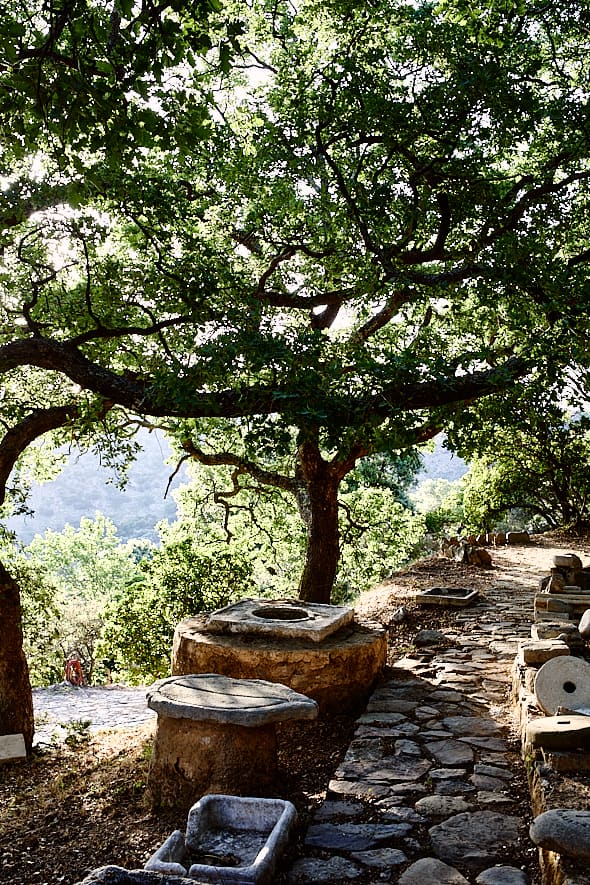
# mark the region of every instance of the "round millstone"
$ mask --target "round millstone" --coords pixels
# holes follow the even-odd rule
[[[579,658],[572,656],[560,656],[547,661],[539,670],[536,677],[534,688],[537,702],[543,711],[549,715],[554,715],[560,707],[570,710],[590,707],[590,664]]]
[[[562,808],[549,810],[536,817],[530,827],[530,837],[535,844],[543,848],[580,859],[590,860],[590,812],[573,809]]]

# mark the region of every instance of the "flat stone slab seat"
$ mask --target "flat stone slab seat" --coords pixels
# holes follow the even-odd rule
[[[291,719],[316,719],[319,707],[313,700],[283,685],[262,680],[244,680],[208,673],[169,677],[154,684],[147,692],[148,706],[159,714],[147,785],[155,804],[191,806],[197,799],[208,793],[228,793],[238,795],[258,795],[275,782],[277,775],[276,723]]]

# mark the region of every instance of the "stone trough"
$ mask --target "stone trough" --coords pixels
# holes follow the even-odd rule
[[[322,713],[356,712],[362,706],[385,665],[387,653],[386,631],[378,624],[355,621],[353,610],[346,607],[315,604],[289,599],[247,599],[212,613],[187,619],[176,626],[172,654],[172,673],[176,675],[214,673],[237,679],[259,679],[280,683],[315,700]]]
[[[291,802],[278,799],[262,799],[224,795],[209,795],[204,797],[190,809],[186,832],[174,831],[145,865],[145,869],[173,876],[187,877],[203,883],[239,883],[243,885],[262,885],[271,881],[277,861],[287,844],[296,820],[296,811]]]
[[[479,595],[478,591],[470,588],[454,588],[456,587],[443,588],[435,587],[415,594],[414,599],[416,603],[421,605],[432,604],[447,607],[464,607],[475,601]]]

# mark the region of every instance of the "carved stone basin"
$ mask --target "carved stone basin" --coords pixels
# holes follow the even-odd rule
[[[295,639],[306,639],[319,643],[353,620],[354,612],[348,607],[306,603],[296,600],[243,599],[243,600],[211,613],[206,622],[207,629],[214,632],[246,633],[256,635],[267,634],[278,638]]]
[[[238,679],[259,679],[281,683],[315,700],[319,705],[321,714],[360,710],[386,662],[387,636],[381,625],[355,621],[353,610],[347,607],[316,604],[286,599],[245,599],[210,614],[199,615],[181,622],[175,630],[172,654],[172,673],[176,675],[214,673]]]
[[[416,594],[415,599],[416,603],[421,604],[435,604],[447,607],[463,607],[468,605],[479,597],[479,591],[468,588],[460,588],[450,587],[444,588],[434,587]]]

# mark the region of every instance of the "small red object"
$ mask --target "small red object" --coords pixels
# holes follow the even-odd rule
[[[85,679],[82,667],[80,661],[76,658],[71,658],[66,661],[65,670],[65,680],[74,686],[85,685]]]

